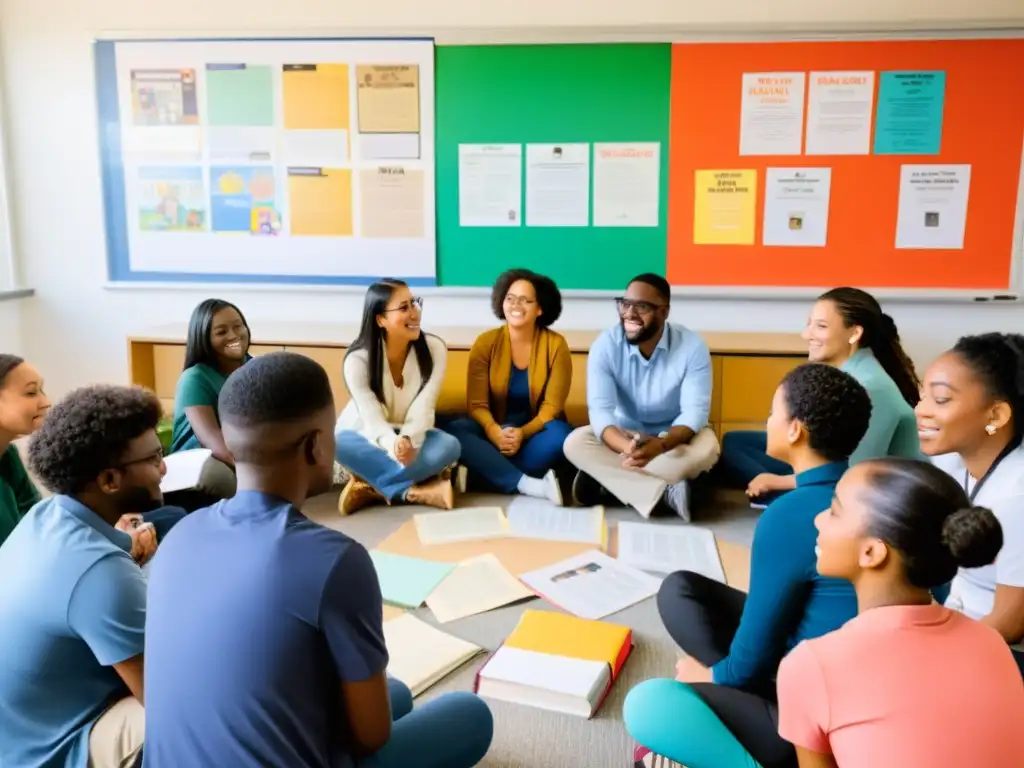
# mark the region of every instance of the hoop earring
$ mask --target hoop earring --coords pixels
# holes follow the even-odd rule
[[[997,429],[993,424],[989,424],[985,426],[985,431],[990,437],[996,434]]]

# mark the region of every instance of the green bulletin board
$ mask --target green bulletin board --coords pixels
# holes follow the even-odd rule
[[[436,140],[438,284],[452,286],[490,286],[499,272],[511,267],[526,267],[551,276],[564,289],[619,289],[638,272],[665,272],[671,56],[670,44],[487,46],[441,46],[436,49]],[[642,228],[594,227],[459,227],[458,148],[459,143],[514,143],[519,142],[661,142],[659,226]],[[524,146],[523,195],[526,191]],[[593,152],[591,148],[591,178],[593,174]]]

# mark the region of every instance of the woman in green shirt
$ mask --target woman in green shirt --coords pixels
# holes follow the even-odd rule
[[[42,378],[35,368],[18,356],[0,353],[0,545],[4,542],[20,520],[41,498],[38,490],[28,475],[14,440],[32,433],[41,424],[51,403],[44,391]]]
[[[175,491],[175,503],[192,509],[204,500],[228,498],[234,495],[236,486],[233,459],[224,442],[218,411],[218,397],[226,379],[249,359],[250,332],[245,318],[235,305],[219,299],[206,299],[194,309],[189,322],[184,367],[176,388],[173,425],[169,462],[174,463],[174,454],[188,450],[207,449],[213,454],[204,464],[194,488],[184,492],[206,498],[199,501],[185,499]]]

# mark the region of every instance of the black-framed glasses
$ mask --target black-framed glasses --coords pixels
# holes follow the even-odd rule
[[[418,309],[422,310],[424,299],[421,297],[413,297],[409,302],[405,302],[399,306],[388,309],[384,309],[382,313],[388,313],[397,311],[405,313],[411,310],[414,305]]]
[[[146,456],[141,457],[124,461],[114,468],[123,470],[135,464],[150,463],[154,466],[159,468],[162,464],[164,460],[164,453],[162,448]]]
[[[664,304],[654,304],[650,302],[644,301],[631,300],[624,297],[616,297],[615,301],[620,314],[625,315],[630,313],[630,311],[635,310],[637,314],[645,316],[651,314],[656,310],[668,306]]]

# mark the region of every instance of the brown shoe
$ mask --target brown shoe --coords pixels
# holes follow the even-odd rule
[[[410,486],[405,495],[405,501],[410,504],[420,504],[450,511],[454,505],[454,493],[449,473],[449,478],[436,477],[428,481]]]
[[[362,479],[352,475],[346,484],[339,497],[338,504],[339,513],[346,516],[366,507],[377,504],[385,504],[386,500],[374,487]]]

